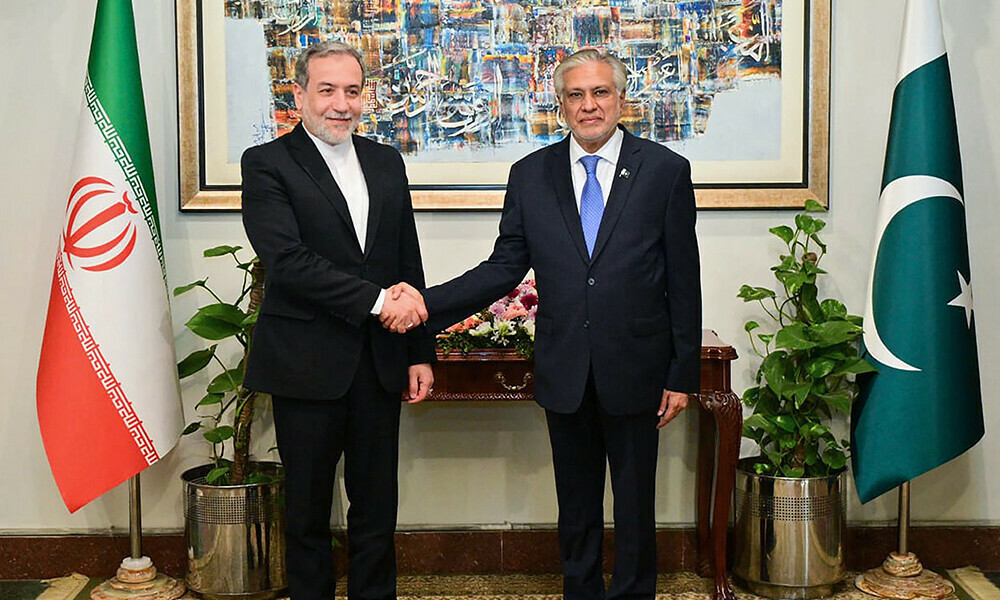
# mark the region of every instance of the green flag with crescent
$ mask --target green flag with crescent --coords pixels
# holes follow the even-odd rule
[[[982,438],[984,429],[959,144],[947,55],[945,51],[938,0],[908,0],[897,84],[894,92],[890,124],[864,322],[864,347],[867,357],[879,371],[861,382],[862,393],[852,412],[852,462],[858,495],[864,503],[962,454]]]

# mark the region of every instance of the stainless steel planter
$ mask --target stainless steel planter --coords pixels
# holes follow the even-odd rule
[[[754,593],[771,598],[794,599],[809,599],[832,595],[834,585],[845,577],[844,542],[846,527],[846,496],[843,491],[846,471],[830,477],[796,479],[755,475],[752,470],[753,458],[744,458],[738,464],[735,489],[736,501],[735,552],[734,574]]]
[[[280,466],[276,463],[258,463],[261,471],[279,477],[278,482],[235,486],[218,486],[206,484],[205,477],[213,465],[205,465],[183,472],[184,494],[185,532],[188,561],[187,586],[200,595],[212,599],[240,598],[254,600],[275,598],[286,589],[284,526],[284,484],[280,477]]]

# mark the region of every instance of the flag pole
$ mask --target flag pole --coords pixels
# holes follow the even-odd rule
[[[140,475],[136,473],[129,481],[130,543],[131,558],[136,559],[141,559],[142,555],[141,540],[141,504],[140,481]]]
[[[183,582],[158,572],[151,559],[142,555],[141,542],[141,504],[140,477],[138,473],[129,479],[129,518],[130,556],[122,560],[115,576],[94,588],[90,595],[91,600],[175,600],[185,595],[186,587]]]
[[[940,575],[924,568],[916,555],[908,550],[908,533],[910,517],[910,481],[905,481],[898,487],[898,551],[890,553],[880,566],[858,575],[855,581],[855,586],[862,591],[879,597],[906,600],[914,598],[926,598],[941,599],[954,594],[954,586]]]

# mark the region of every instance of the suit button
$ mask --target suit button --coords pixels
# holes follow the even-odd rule
[[[585,329],[588,329],[589,327],[589,320],[586,320],[583,325]]]
[[[588,278],[587,282],[589,286],[591,286],[595,285],[595,281],[594,278]]]

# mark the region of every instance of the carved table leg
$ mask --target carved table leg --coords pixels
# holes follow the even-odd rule
[[[697,546],[697,573],[703,577],[712,577],[712,562],[710,547],[710,516],[712,493],[713,473],[715,465],[716,447],[716,426],[714,416],[708,406],[702,406],[698,418],[699,424],[696,474],[696,524]]]
[[[718,431],[718,461],[712,522],[713,554],[715,587],[714,600],[736,600],[736,596],[728,580],[726,570],[726,537],[729,518],[730,501],[735,479],[736,464],[738,459],[742,425],[742,408],[739,398],[734,394],[730,392],[701,395],[702,405],[713,413]]]

